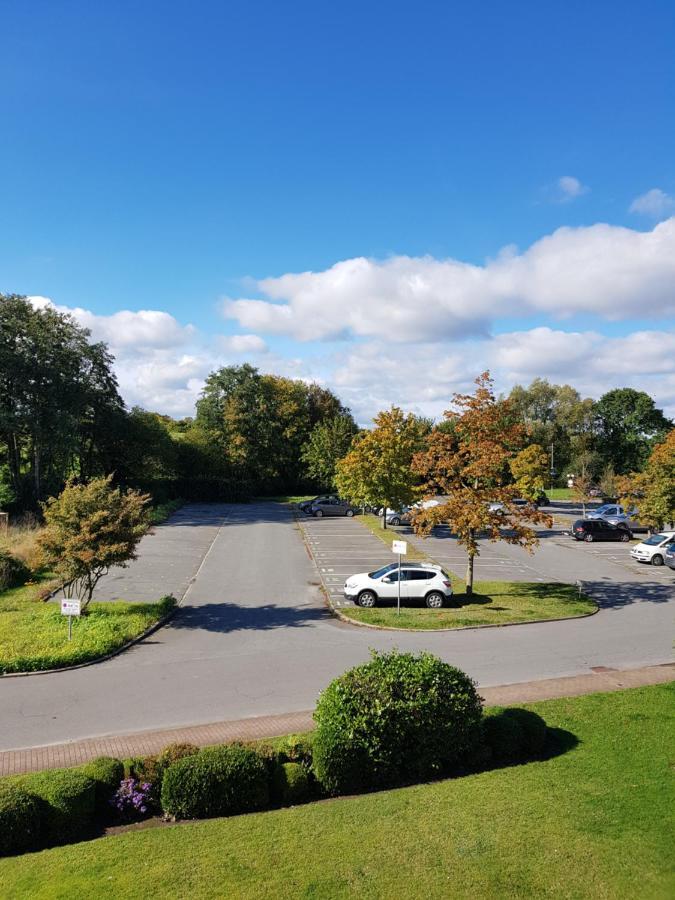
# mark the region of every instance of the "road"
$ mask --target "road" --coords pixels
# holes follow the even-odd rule
[[[593,571],[609,572],[595,581],[605,608],[593,618],[513,627],[430,634],[399,633],[357,628],[334,620],[324,607],[317,572],[289,508],[274,504],[189,506],[145,542],[158,541],[152,548],[144,546],[142,555],[174,565],[175,579],[187,587],[182,607],[170,624],[130,650],[109,661],[73,671],[0,680],[0,749],[16,749],[84,738],[311,709],[321,688],[345,669],[368,658],[369,648],[413,650],[427,649],[467,671],[484,686],[587,673],[593,666],[628,668],[672,662],[673,581],[652,581],[650,570],[635,573],[602,558]],[[570,562],[558,564],[573,581],[576,547],[568,551]],[[139,570],[128,570],[127,577],[139,578]],[[130,594],[118,580],[116,591]],[[190,550],[181,558],[181,546]],[[353,529],[363,528],[355,519]]]

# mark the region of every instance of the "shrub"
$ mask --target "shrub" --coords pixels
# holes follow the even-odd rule
[[[482,706],[474,684],[466,674],[427,653],[417,655],[393,653],[375,654],[370,662],[352,669],[333,681],[320,696],[315,715],[317,726],[313,743],[313,770],[320,783],[330,794],[353,792],[431,778],[469,760],[479,743]]]
[[[25,786],[19,783],[0,783],[0,856],[18,854],[38,847],[40,842],[41,811],[41,803],[37,797],[29,792]]]
[[[176,818],[202,818],[244,812],[263,808],[269,803],[269,791],[267,769],[264,759],[255,751],[240,744],[225,746],[209,747],[177,761],[166,770],[163,778],[161,794],[162,807],[165,813]]]
[[[139,782],[132,778],[125,778],[121,782],[110,802],[122,819],[128,822],[132,821],[146,814],[150,808],[150,797],[152,786],[149,782]]]
[[[157,757],[157,764],[162,771],[167,768],[175,762],[180,759],[197,754],[200,748],[195,745],[188,743],[174,743],[165,747]]]
[[[272,778],[272,794],[275,800],[284,805],[291,805],[305,802],[311,797],[312,791],[311,777],[307,769],[302,763],[294,762],[286,762],[276,765]]]
[[[95,781],[95,805],[97,813],[107,813],[110,809],[110,803],[124,776],[124,766],[122,762],[112,757],[99,757],[79,768],[83,773]]]
[[[523,752],[526,757],[535,758],[540,757],[544,751],[547,735],[547,726],[543,718],[536,713],[529,710],[514,707],[505,709],[503,715],[518,722],[523,734]]]
[[[140,783],[149,784],[150,788],[147,792],[147,800],[149,807],[155,811],[161,811],[161,789],[163,770],[159,764],[156,756],[132,758],[126,762],[124,774],[125,779],[130,778]]]
[[[483,739],[490,751],[490,755],[493,762],[498,765],[510,764],[521,761],[524,755],[525,747],[525,735],[519,720],[515,717],[506,715],[504,710],[497,709],[483,719],[482,731]]]
[[[34,794],[46,804],[43,817],[43,839],[47,846],[65,843],[86,837],[91,830],[94,815],[96,784],[94,780],[77,769],[63,769],[44,772],[29,776],[22,782],[30,793]]]
[[[290,735],[283,746],[282,751],[286,757],[291,762],[299,762],[307,767],[311,767],[313,756],[313,733],[303,735]]]
[[[20,560],[4,549],[0,548],[0,591],[19,586],[25,583],[29,578],[31,573],[27,566]]]

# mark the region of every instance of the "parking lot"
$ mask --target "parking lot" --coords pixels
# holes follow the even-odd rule
[[[633,560],[630,555],[631,544],[578,542],[569,535],[567,523],[558,523],[552,530],[541,529],[539,546],[531,554],[519,547],[500,542],[480,541],[480,554],[475,563],[475,579],[482,581],[507,581],[580,583],[602,603],[611,604],[613,592],[617,603],[624,603],[626,597],[636,598],[642,584],[646,595],[665,600],[675,592],[675,572],[667,567],[655,567]],[[326,590],[335,608],[352,604],[342,598],[345,578],[358,572],[371,571],[395,559],[387,547],[357,519],[301,517],[300,523]],[[409,526],[391,527],[391,537],[406,540],[459,578],[465,578],[467,555],[447,528],[437,528],[429,538],[416,537]]]

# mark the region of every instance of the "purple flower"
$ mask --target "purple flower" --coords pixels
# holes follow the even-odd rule
[[[122,818],[129,821],[148,812],[148,797],[152,787],[149,782],[139,783],[133,778],[123,779],[111,802]]]

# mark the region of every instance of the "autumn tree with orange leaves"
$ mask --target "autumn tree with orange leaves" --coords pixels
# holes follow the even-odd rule
[[[454,394],[452,409],[444,413],[445,421],[428,436],[426,449],[416,454],[413,460],[413,471],[423,479],[425,496],[443,495],[447,498],[441,505],[417,511],[413,519],[413,528],[417,534],[428,535],[435,525],[448,524],[459,543],[467,552],[466,595],[473,594],[474,560],[480,553],[480,537],[484,535],[492,541],[502,540],[532,551],[538,544],[538,537],[532,526],[538,524],[552,525],[552,519],[531,506],[516,506],[513,501],[518,497],[518,486],[510,482],[509,465],[524,445],[526,436],[523,426],[517,422],[515,413],[509,400],[496,400],[489,372],[485,372],[476,379],[476,392],[470,395]]]

